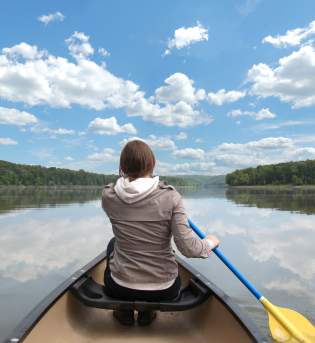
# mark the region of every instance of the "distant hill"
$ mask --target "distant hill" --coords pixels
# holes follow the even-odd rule
[[[231,186],[243,186],[266,185],[315,185],[315,160],[308,160],[304,161],[300,161],[266,165],[262,165],[255,168],[248,168],[235,171],[226,175],[226,183]]]
[[[201,175],[181,175],[180,177],[191,182],[198,184],[203,187],[222,186],[226,185],[225,184],[225,175],[217,175],[213,176]]]
[[[101,186],[116,181],[118,175],[111,174],[109,175],[87,172],[83,170],[76,171],[68,169],[62,168],[37,166],[33,165],[17,164],[1,160],[0,161],[0,185],[4,186],[9,185],[38,186],[75,186],[79,185],[84,186]],[[192,187],[208,187],[216,185],[221,186],[225,184],[224,176],[183,175],[185,176],[175,175],[177,176],[161,176],[161,180],[164,180],[175,186]]]

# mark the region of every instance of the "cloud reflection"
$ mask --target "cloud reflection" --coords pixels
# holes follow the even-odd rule
[[[312,290],[307,286],[299,281],[295,279],[285,280],[280,280],[279,279],[271,281],[265,285],[265,288],[269,290],[283,291],[289,293],[287,294],[295,296],[298,295],[302,297],[306,297],[310,299],[313,304],[315,304],[315,299],[313,295],[313,290]]]
[[[217,234],[221,238],[222,244],[230,236],[237,237],[241,239],[247,251],[247,255],[251,260],[262,263],[270,262],[277,265],[277,269],[281,268],[297,276],[302,280],[310,280],[315,278],[315,256],[314,252],[315,232],[315,216],[307,216],[302,214],[285,212],[266,209],[260,209],[253,207],[236,206],[235,204],[219,199],[198,199],[198,201],[190,199],[185,199],[187,209],[196,223],[202,227],[206,227],[208,232]]]
[[[278,226],[266,228],[262,231],[255,232],[255,237],[252,244],[249,247],[249,255],[255,260],[262,262],[273,259],[277,259],[280,266],[288,270],[292,273],[298,275],[301,279],[310,280],[315,277],[315,258],[314,253],[315,231],[314,229],[310,230],[310,220],[315,228],[315,220],[312,216],[312,219],[301,218],[296,224],[296,226],[290,221],[283,223]]]
[[[100,215],[96,215],[82,218],[55,218],[47,222],[47,218],[41,218],[37,213],[36,219],[28,219],[24,221],[22,225],[13,222],[5,226],[5,229],[1,229],[0,244],[1,248],[0,253],[0,273],[3,277],[16,279],[16,281],[23,282],[39,278],[50,273],[72,266],[73,271],[89,261],[106,248],[106,242],[112,235],[111,226],[108,220],[100,209]]]

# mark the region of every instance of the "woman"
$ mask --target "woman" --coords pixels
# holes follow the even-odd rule
[[[126,300],[160,301],[165,300],[172,300],[178,296],[180,288],[180,279],[178,273],[178,268],[171,242],[172,236],[178,249],[184,256],[206,258],[214,247],[216,247],[219,243],[216,237],[210,235],[204,240],[199,239],[187,224],[187,219],[180,194],[171,186],[159,181],[159,176],[152,177],[155,164],[155,158],[153,152],[147,144],[139,140],[133,140],[125,145],[120,156],[120,177],[115,184],[110,184],[106,186],[102,194],[102,206],[111,222],[115,239],[111,241],[108,247],[108,264],[104,275],[105,291],[109,296]],[[134,311],[114,311],[114,317],[121,323],[125,325],[134,325]],[[138,325],[149,325],[155,317],[155,312],[146,311],[138,313]]]

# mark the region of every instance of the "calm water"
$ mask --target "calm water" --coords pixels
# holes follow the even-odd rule
[[[195,222],[220,238],[222,250],[239,268],[273,303],[294,308],[315,323],[315,192],[281,192],[240,190],[226,191],[222,188],[183,193],[188,213]],[[19,321],[46,295],[68,276],[103,250],[112,234],[109,223],[100,206],[100,190],[95,189],[67,190],[27,190],[1,189],[0,194],[0,341],[5,338]],[[190,262],[234,299],[258,324],[265,332],[267,326],[264,312],[247,290],[238,282],[216,257],[212,256],[209,260],[190,259]]]

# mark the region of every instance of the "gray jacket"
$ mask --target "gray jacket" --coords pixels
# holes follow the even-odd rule
[[[172,236],[177,247],[182,254],[187,257],[208,257],[208,244],[204,241],[200,240],[187,224],[187,218],[181,196],[174,187],[160,182],[158,188],[151,193],[146,198],[131,204],[127,204],[120,199],[115,192],[113,183],[105,186],[102,195],[102,207],[110,219],[116,240],[113,257],[110,263],[112,275],[118,279],[127,283],[133,282],[142,284],[151,283],[164,283],[175,279],[178,274],[178,269],[171,243]]]

